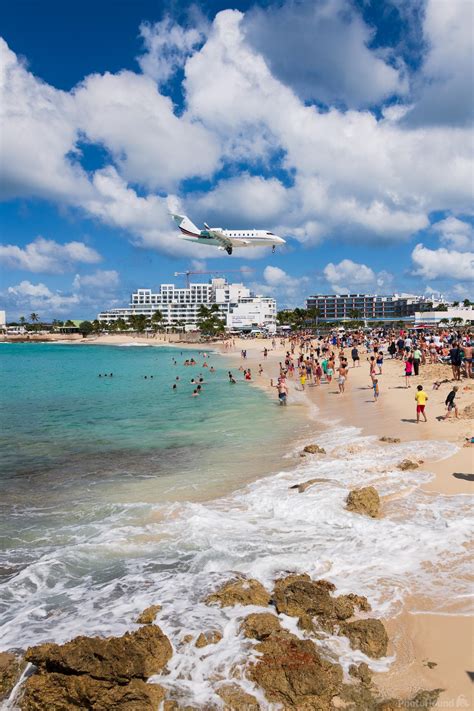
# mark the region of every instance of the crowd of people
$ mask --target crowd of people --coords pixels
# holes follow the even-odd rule
[[[279,374],[276,384],[271,380],[271,386],[276,388],[280,404],[286,405],[289,393],[288,380],[298,378],[300,390],[305,390],[307,386],[319,386],[337,381],[339,394],[344,394],[349,374],[349,356],[354,369],[360,367],[361,355],[367,358],[370,382],[374,401],[378,401],[380,394],[380,377],[383,373],[384,358],[398,359],[402,363],[405,388],[411,388],[411,377],[420,375],[425,365],[444,364],[451,367],[453,381],[458,382],[463,378],[472,378],[472,364],[474,341],[472,333],[452,330],[430,331],[398,331],[382,329],[369,331],[336,332],[323,336],[317,336],[308,332],[300,332],[280,341],[285,348],[285,357],[279,364]],[[418,384],[415,396],[417,420],[427,421],[425,409],[429,397],[422,385]],[[456,384],[446,398],[446,418],[459,416],[456,401],[459,389]],[[439,388],[439,381],[433,383],[433,389]],[[265,348],[263,352],[265,360],[269,351]]]

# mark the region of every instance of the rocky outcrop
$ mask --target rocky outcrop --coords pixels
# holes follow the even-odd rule
[[[145,680],[162,670],[172,655],[171,643],[157,625],[147,625],[134,632],[129,632],[120,637],[101,638],[80,636],[63,645],[53,644],[44,644],[27,649],[25,660],[35,665],[39,671],[27,679],[21,703],[21,711],[66,711],[70,709],[90,709],[94,711],[105,711],[112,708],[130,711],[154,710],[164,697],[164,690],[158,685],[145,684]]]
[[[260,707],[256,698],[253,696],[245,692],[241,687],[236,684],[226,684],[218,689],[216,693],[221,697],[225,704],[226,711],[259,711]]]
[[[370,486],[359,489],[351,490],[346,500],[346,506],[347,510],[375,518],[379,515],[380,509],[380,498],[377,491],[374,487]]]
[[[78,676],[55,673],[45,674],[41,673],[28,678],[25,684],[25,690],[20,702],[22,711],[81,711],[88,709],[95,711],[155,711],[165,696],[165,691],[161,686],[154,684],[147,684],[144,680],[134,679],[126,684],[116,684],[110,681],[97,680],[85,675]]]
[[[217,644],[222,638],[222,632],[215,630],[210,630],[199,634],[195,643],[195,648],[201,648],[205,647],[209,645]]]
[[[401,441],[401,439],[396,437],[384,436],[383,436],[379,438],[379,441],[386,443],[400,443]]]
[[[260,641],[264,640],[273,633],[281,630],[280,621],[273,613],[254,613],[247,616],[242,623],[241,630],[245,637],[256,639]]]
[[[419,709],[423,709],[427,710],[432,708],[436,705],[439,696],[443,689],[435,689],[433,690],[422,690],[418,692],[411,699],[391,699],[379,702],[376,707],[376,711],[406,711],[407,708]]]
[[[351,664],[349,668],[349,675],[354,678],[359,679],[362,683],[366,685],[370,685],[372,681],[372,673],[370,669],[366,663],[362,661],[359,665]]]
[[[142,613],[138,617],[136,621],[137,624],[151,624],[154,622],[157,615],[161,610],[162,606],[158,604],[152,605],[143,610]]]
[[[352,594],[335,597],[331,594],[335,591],[335,585],[325,580],[313,580],[306,574],[300,575],[290,575],[277,580],[274,588],[273,601],[278,613],[282,613],[299,618],[299,626],[308,630],[313,629],[313,618],[317,618],[319,623],[324,629],[332,630],[339,621],[348,619],[354,615],[357,608],[364,610],[370,610],[370,606],[366,598]]]
[[[417,462],[407,459],[406,459],[397,465],[397,468],[403,471],[417,469],[419,465]]]
[[[216,603],[222,607],[231,606],[238,604],[243,605],[252,605],[267,606],[270,601],[270,595],[261,583],[254,579],[248,579],[243,576],[239,576],[221,586],[217,591],[207,596],[205,600],[206,604],[212,604]]]
[[[13,652],[0,652],[0,702],[7,698],[20,677],[26,664],[22,657]]]
[[[304,447],[303,452],[309,454],[326,454],[326,453],[325,449],[316,444],[309,444]]]
[[[352,649],[359,649],[369,657],[376,658],[387,656],[388,636],[382,622],[377,619],[364,619],[343,623],[340,628],[341,633],[349,638]]]
[[[113,637],[105,638],[80,636],[63,645],[53,644],[44,644],[28,649],[24,659],[38,667],[40,671],[79,675],[88,675],[95,679],[113,681],[117,683],[125,683],[134,678],[145,679],[161,671],[172,655],[171,643],[158,626],[148,625],[133,632],[128,632],[121,637]]]
[[[255,649],[260,655],[257,661],[249,666],[248,677],[264,690],[267,701],[281,703],[286,708],[329,709],[332,696],[336,695],[342,683],[342,669],[340,665],[327,661],[321,657],[312,641],[298,639],[294,634],[283,632],[276,632],[257,644]]]

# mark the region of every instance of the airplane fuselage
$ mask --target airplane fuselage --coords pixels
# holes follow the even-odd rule
[[[229,230],[217,227],[206,230],[201,230],[199,234],[195,234],[181,228],[183,236],[187,241],[196,242],[209,245],[221,246],[222,242],[215,238],[212,233],[215,230],[231,241],[233,247],[266,246],[276,246],[282,244],[284,240],[270,232],[263,230]]]
[[[234,230],[225,229],[220,227],[210,227],[204,222],[205,229],[199,229],[186,215],[172,214],[173,219],[177,224],[184,240],[196,243],[215,246],[231,255],[234,248],[242,247],[271,247],[274,251],[276,246],[286,243],[284,239],[267,230],[246,229]]]

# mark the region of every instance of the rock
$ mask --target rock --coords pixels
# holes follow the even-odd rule
[[[366,619],[347,622],[341,625],[340,632],[349,638],[352,649],[359,649],[369,657],[376,658],[386,656],[387,652],[388,638],[384,625],[379,619]]]
[[[20,677],[26,665],[24,661],[20,656],[13,652],[0,652],[0,702],[7,698]]]
[[[313,581],[307,574],[297,575],[293,574],[277,580],[274,589],[273,601],[278,613],[282,613],[299,618],[298,626],[307,631],[314,631],[313,618],[317,616],[319,625],[328,631],[332,631],[336,623],[341,620],[346,620],[353,616],[356,608],[366,611],[370,610],[370,605],[365,597],[352,594],[333,597],[331,593],[335,590],[335,586],[330,582],[323,580]]]
[[[354,615],[354,604],[348,597],[344,596],[339,596],[335,601],[335,613],[336,617],[340,620],[346,620]]]
[[[322,658],[310,640],[301,640],[291,633],[281,631],[273,633],[255,647],[260,656],[256,662],[249,666],[248,677],[263,689],[268,701],[281,703],[285,709],[295,708],[304,709],[319,709],[323,711],[329,709],[331,698],[337,694],[342,682],[342,668]]]
[[[194,640],[192,639],[194,638],[192,634],[187,634],[186,636],[185,634],[181,640],[181,644],[187,644]]]
[[[397,468],[403,471],[417,469],[419,465],[417,462],[408,459],[404,459],[401,463],[397,465]]]
[[[38,667],[40,671],[76,675],[88,675],[94,679],[111,681],[115,683],[123,684],[135,678],[145,679],[161,671],[172,655],[172,648],[168,639],[157,625],[147,625],[133,632],[128,632],[121,637],[113,637],[105,638],[80,636],[63,645],[53,644],[44,644],[28,649],[24,658]]]
[[[155,620],[157,613],[162,610],[162,606],[158,604],[152,605],[143,610],[139,616],[136,621],[137,624],[152,624]]]
[[[436,667],[437,665],[437,663],[432,661],[428,661],[427,660],[426,665],[429,669],[432,669]]]
[[[241,626],[241,630],[245,637],[256,639],[260,641],[264,640],[274,632],[281,630],[280,621],[273,613],[254,613],[247,616],[244,620]]]
[[[222,638],[222,632],[215,630],[211,630],[203,633],[200,633],[195,643],[195,647],[200,648],[213,644],[217,644]]]
[[[361,596],[353,593],[348,594],[340,597],[347,597],[350,601],[354,603],[354,605],[364,612],[368,612],[372,609],[370,604],[365,596]]]
[[[367,685],[371,684],[372,678],[372,673],[368,665],[364,661],[358,665],[351,664],[349,668],[349,675],[360,680],[363,684]]]
[[[254,579],[248,579],[243,576],[234,579],[221,586],[216,592],[209,595],[205,600],[206,604],[216,603],[223,607],[239,604],[244,605],[252,605],[267,606],[270,601],[270,595],[260,582]]]
[[[282,613],[296,617],[314,616],[319,615],[326,617],[335,617],[335,600],[329,593],[336,589],[333,584],[324,580],[313,581],[307,574],[292,575],[276,580],[274,589],[273,600],[278,613]]]
[[[347,505],[346,506],[347,510],[375,518],[379,515],[380,507],[380,498],[375,488],[371,486],[350,491],[346,501]]]
[[[316,444],[309,444],[311,445],[306,445],[303,450],[304,453],[315,454],[326,454],[326,453],[325,449],[321,447]]]
[[[376,711],[405,711],[410,708],[417,709],[431,709],[437,704],[438,698],[443,689],[436,689],[432,690],[421,690],[410,699],[391,699],[380,702],[376,707]]]
[[[379,441],[387,443],[400,443],[401,441],[401,439],[396,437],[384,436],[382,436],[379,440]]]
[[[227,684],[219,688],[216,693],[221,697],[225,704],[225,709],[229,711],[259,711],[260,707],[256,698],[253,696],[245,692],[241,687],[236,684]]]
[[[94,711],[155,711],[163,700],[165,695],[165,690],[157,684],[148,684],[139,679],[134,679],[128,683],[117,685],[110,681],[98,680],[85,675],[67,675],[56,673],[41,673],[29,677],[25,682],[23,695],[20,702],[21,711],[82,711],[86,709]]]

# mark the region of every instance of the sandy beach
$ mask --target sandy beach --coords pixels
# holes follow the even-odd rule
[[[318,386],[307,385],[303,393],[297,378],[289,381],[288,417],[292,417],[292,406],[307,407],[309,420],[314,422],[314,442],[324,429],[347,426],[357,427],[363,436],[399,438],[403,442],[444,442],[454,444],[457,448],[454,454],[436,462],[424,457],[423,446],[418,450],[422,469],[435,475],[421,486],[436,501],[437,496],[472,495],[473,449],[464,440],[472,435],[472,419],[468,417],[474,402],[474,381],[461,383],[459,402],[460,419],[444,421],[444,400],[452,385],[450,366],[423,366],[419,376],[411,378],[411,387],[406,389],[402,363],[397,360],[385,360],[383,374],[379,376],[380,399],[374,404],[366,354],[362,348],[360,367],[350,369],[345,393],[339,394],[336,381]],[[460,613],[454,599],[448,613],[427,609],[426,600],[413,597],[405,601],[404,609],[396,616],[384,620],[390,637],[389,654],[396,657],[389,672],[376,674],[376,682],[383,694],[404,697],[421,689],[443,688],[436,708],[474,708],[472,683],[468,673],[474,669],[474,627],[472,618]],[[92,337],[77,344],[171,346],[182,349],[190,348],[218,352],[229,358],[229,364],[236,377],[241,378],[240,367],[252,368],[252,385],[265,389],[276,402],[276,390],[270,387],[270,379],[278,377],[278,363],[283,360],[288,346],[279,345],[272,351],[270,341],[236,339],[231,348],[222,344],[199,344],[173,343],[163,336],[148,338],[117,335]],[[427,423],[416,423],[414,394],[418,383],[423,384],[428,394]],[[447,380],[437,390],[433,389],[433,382]],[[248,352],[245,362],[240,355],[242,348]],[[262,353],[266,346],[269,350],[267,360]],[[451,592],[445,589],[445,595],[448,600]],[[264,372],[258,376],[259,364]]]
[[[361,353],[361,366],[355,368],[351,367],[345,393],[339,395],[336,381],[328,385],[306,386],[305,397],[319,409],[318,417],[328,422],[357,426],[366,435],[398,437],[404,442],[417,441],[443,440],[455,443],[460,448],[454,455],[440,461],[426,463],[436,477],[422,487],[427,491],[446,495],[459,494],[472,495],[473,481],[473,446],[465,446],[465,438],[472,436],[472,420],[462,412],[474,403],[474,381],[463,380],[459,400],[460,419],[441,420],[445,413],[444,401],[452,385],[450,367],[428,365],[421,369],[419,377],[413,377],[410,389],[405,388],[402,362],[395,360],[385,360],[383,374],[379,379],[381,393],[378,403],[373,402],[369,374],[369,366],[365,355]],[[472,617],[456,615],[455,605],[450,615],[424,614],[411,614],[408,610],[386,623],[397,659],[389,674],[378,674],[377,681],[381,689],[391,694],[402,694],[422,688],[441,688],[446,690],[440,695],[437,708],[474,708],[473,684],[468,672],[474,669],[474,621]],[[265,342],[244,340],[236,343],[234,353],[238,355],[242,347],[248,351],[245,367],[250,367],[255,375],[261,362],[265,375],[253,377],[257,385],[268,388],[268,378],[278,376],[278,362],[283,359],[286,348],[279,345],[275,350],[271,350],[265,363],[262,352]],[[421,382],[428,393],[427,423],[416,423],[414,392]],[[290,384],[289,405],[295,391],[300,388],[296,378]],[[434,380],[450,379],[450,383],[443,383],[437,391],[432,389]],[[407,608],[416,609],[418,602],[414,598],[407,603]],[[437,664],[431,668],[426,665],[428,661]]]

